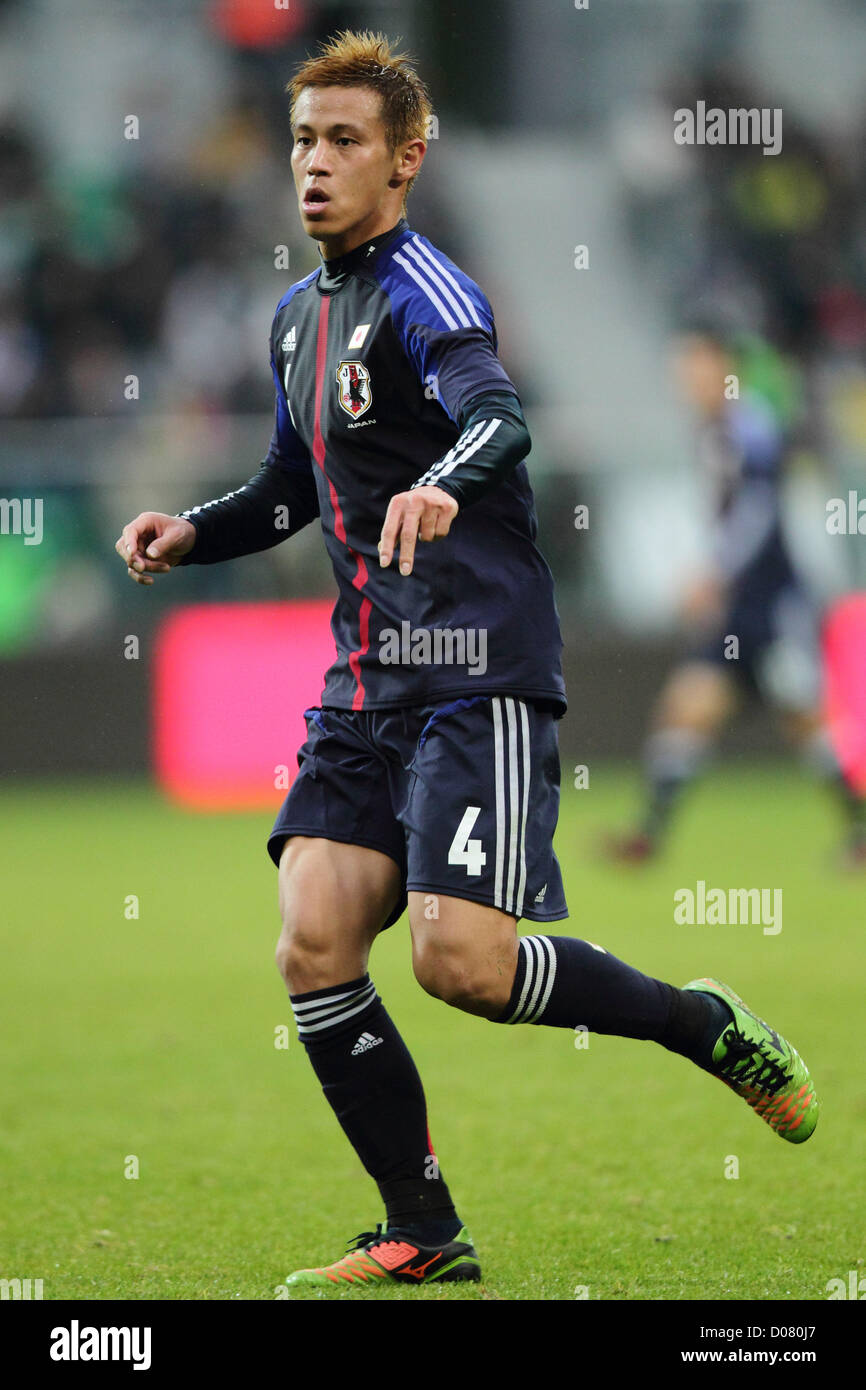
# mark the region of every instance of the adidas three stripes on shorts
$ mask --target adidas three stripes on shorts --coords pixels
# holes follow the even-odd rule
[[[556,720],[551,710],[511,695],[479,695],[435,705],[366,711],[319,707],[305,711],[308,736],[298,753],[299,771],[269,836],[268,850],[277,865],[287,836],[306,835],[370,847],[389,855],[401,867],[401,900],[384,926],[391,926],[406,908],[408,890],[469,899],[533,921],[545,922],[568,917],[560,867],[552,846],[559,810],[560,769]]]

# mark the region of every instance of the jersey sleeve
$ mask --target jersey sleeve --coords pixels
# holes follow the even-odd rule
[[[454,423],[458,423],[466,403],[486,391],[509,391],[516,395],[518,391],[499,360],[497,337],[491,306],[478,285],[433,248],[414,236],[394,254],[386,287],[391,299],[392,317],[399,340],[422,385],[432,391]]]
[[[271,442],[266,461],[278,463],[288,470],[297,474],[308,474],[312,477],[312,461],[309,451],[298,435],[291,418],[286,396],[276,366],[272,347],[270,361],[275,388],[275,421]]]
[[[429,485],[438,487],[452,495],[463,510],[498,486],[530,452],[531,441],[518,397],[506,391],[488,391],[466,403],[460,418],[461,435],[451,449],[412,484],[412,488]]]
[[[196,543],[180,564],[211,564],[271,548],[299,531],[319,515],[318,495],[311,457],[293,426],[282,386],[279,380],[271,350],[271,366],[276,389],[275,422],[269,450],[257,473],[236,491],[180,514],[196,527]]]

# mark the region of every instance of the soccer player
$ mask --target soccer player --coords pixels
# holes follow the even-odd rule
[[[308,736],[298,755],[299,773],[270,833],[269,851],[279,871],[282,930],[276,953],[300,1036],[328,1101],[383,1200],[386,1218],[331,1265],[295,1271],[287,1283],[328,1287],[479,1279],[479,1258],[450,1194],[430,1139],[424,1093],[417,1070],[367,971],[371,944],[408,907],[415,975],[425,991],[453,1006],[497,1023],[575,1027],[657,1041],[727,1082],[784,1138],[800,1143],[815,1127],[819,1106],[808,1071],[794,1049],[717,980],[699,979],[680,989],[643,974],[594,945],[570,936],[516,935],[520,918],[542,924],[568,915],[553,843],[560,796],[556,720],[566,709],[552,576],[536,545],[536,516],[524,459],[531,445],[516,389],[500,363],[492,310],[480,287],[406,221],[405,199],[423,163],[430,99],[413,66],[380,35],[345,32],[302,65],[290,83],[294,174],[302,226],[318,244],[322,265],[284,293],[270,333],[277,425],[260,471],[239,491],[175,517],[148,511],[126,526],[116,546],[134,580],[145,585],[177,564],[217,562],[272,546],[318,518],[340,590],[332,621],[338,656],[326,676],[321,705],[306,712]],[[287,507],[288,530],[274,523]]]
[[[707,321],[693,323],[678,337],[675,370],[683,396],[697,417],[697,456],[713,495],[714,514],[708,534],[706,571],[687,587],[683,613],[694,634],[692,649],[671,673],[656,702],[644,753],[647,788],[643,821],[633,833],[609,839],[608,850],[614,858],[640,863],[661,851],[673,812],[685,788],[694,780],[719,734],[744,698],[760,700],[776,712],[786,737],[804,761],[836,791],[848,826],[842,859],[852,868],[866,863],[866,823],[863,800],[845,778],[834,751],[821,709],[821,663],[817,615],[789,554],[782,523],[780,493],[787,443],[784,431],[769,404],[750,388],[748,357],[738,351],[735,336]],[[725,386],[737,377],[740,394],[730,398]]]

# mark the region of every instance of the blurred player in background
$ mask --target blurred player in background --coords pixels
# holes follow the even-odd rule
[[[646,808],[635,833],[609,839],[607,849],[614,858],[638,863],[659,852],[684,789],[695,779],[713,745],[745,699],[757,699],[774,709],[785,735],[807,764],[836,790],[848,826],[842,859],[851,867],[866,863],[866,820],[863,800],[845,779],[831,743],[822,711],[822,665],[818,616],[791,559],[783,530],[781,488],[787,448],[784,390],[777,370],[774,390],[754,391],[754,380],[773,355],[767,345],[734,336],[712,323],[695,322],[678,338],[674,359],[678,385],[697,418],[697,455],[715,507],[706,544],[706,569],[686,588],[682,615],[693,636],[691,651],[673,671],[656,701],[645,749]]]

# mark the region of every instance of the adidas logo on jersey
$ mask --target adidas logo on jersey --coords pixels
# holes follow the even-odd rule
[[[535,896],[534,901],[538,903],[543,902],[547,889],[548,884],[545,884],[541,890]]]
[[[380,1037],[374,1037],[370,1032],[364,1032],[358,1039],[355,1045],[352,1049],[351,1055],[358,1055],[382,1043],[383,1039]]]
[[[281,344],[281,348],[283,352],[291,352],[295,350],[296,344],[296,335],[294,324],[284,337]]]

